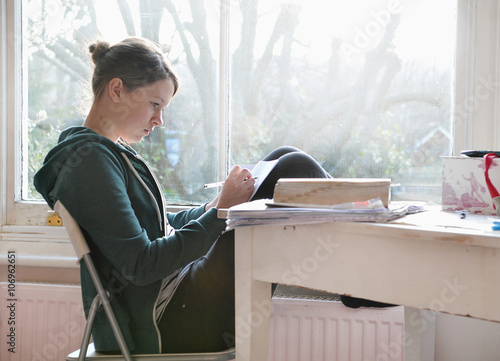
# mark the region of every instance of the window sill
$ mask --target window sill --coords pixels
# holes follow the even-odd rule
[[[62,268],[78,268],[77,258],[68,236],[64,227],[39,225],[8,225],[0,226],[0,266],[8,264],[8,260],[7,256],[9,251],[15,252],[16,256],[16,265],[22,267],[39,267]],[[48,208],[45,204],[31,202],[31,208],[26,210],[25,214],[33,214],[34,203],[39,211],[34,219],[44,219]],[[168,212],[178,212],[185,209],[189,209],[191,207],[174,205],[168,207]],[[27,201],[25,204],[29,205]]]
[[[64,228],[62,227],[36,226],[2,226],[0,229],[0,265],[4,265],[8,263],[7,256],[9,252],[15,252],[16,267],[46,267],[69,268],[78,268],[77,258]]]

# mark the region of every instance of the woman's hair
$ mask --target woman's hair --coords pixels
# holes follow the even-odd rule
[[[174,85],[174,96],[177,91],[179,86],[179,81],[170,63],[162,53],[158,45],[153,42],[146,39],[136,38],[128,38],[112,46],[108,43],[104,41],[97,41],[89,46],[89,50],[92,55],[92,60],[95,66],[94,72],[92,78],[92,91],[95,99],[100,98],[106,86],[112,78],[120,78],[127,89],[133,91],[139,88],[167,78],[171,79]]]

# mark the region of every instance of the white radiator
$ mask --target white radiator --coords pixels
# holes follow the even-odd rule
[[[338,302],[297,299],[273,298],[272,308],[269,361],[404,361],[404,345],[402,337],[404,329],[404,307],[396,307],[384,309],[348,309]],[[63,361],[69,353],[79,348],[85,323],[79,286],[18,283],[15,290],[15,301],[9,301],[8,287],[7,283],[0,283],[0,300],[2,300],[0,314],[0,361]],[[13,336],[9,336],[11,327],[15,327]]]
[[[341,302],[294,299],[274,298],[272,306],[269,361],[404,361],[404,307],[394,307],[382,309],[372,308],[351,309],[343,306]]]
[[[0,297],[2,307],[0,313],[0,360],[5,361],[63,361],[69,353],[79,348],[85,326],[85,322],[79,286],[47,284],[39,284],[19,283],[15,284],[14,298],[10,297],[7,283],[0,283]]]

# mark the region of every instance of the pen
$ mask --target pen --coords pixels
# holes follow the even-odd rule
[[[212,183],[208,183],[204,185],[205,190],[206,189],[210,188],[219,187],[223,186],[224,182],[214,182]],[[254,177],[253,176],[254,180],[258,179],[258,177]]]
[[[456,210],[458,211],[454,211],[459,214],[461,219],[465,219],[469,212],[466,210]]]
[[[218,187],[223,186],[224,182],[214,182],[212,183],[208,183],[204,185],[204,187],[205,189],[210,188]]]

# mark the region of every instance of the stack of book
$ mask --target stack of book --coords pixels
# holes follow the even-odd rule
[[[276,185],[273,200],[260,200],[242,204],[229,209],[227,216],[227,230],[243,226],[272,224],[285,225],[328,222],[333,221],[356,222],[376,222],[383,223],[406,214],[409,208],[405,205],[389,208],[390,196],[390,179],[280,179]]]

